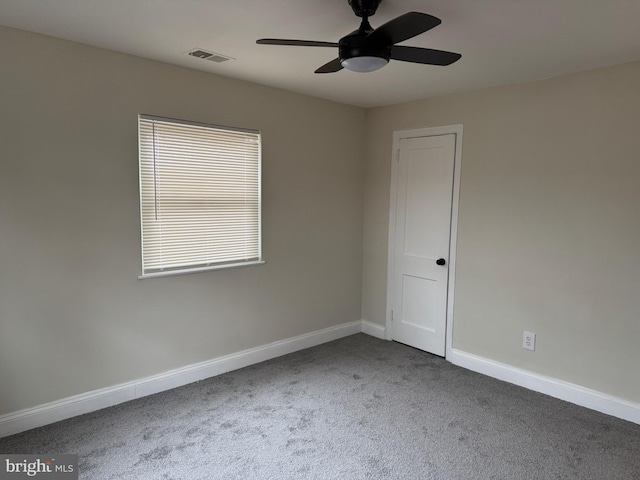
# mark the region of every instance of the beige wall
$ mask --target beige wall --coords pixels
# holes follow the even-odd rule
[[[0,415],[361,318],[384,325],[385,314],[389,183],[392,131],[464,123],[455,312],[454,348],[640,402],[636,365],[640,365],[640,254],[640,145],[637,134],[640,106],[640,62],[544,81],[442,97],[409,104],[364,110],[1,27],[0,31]],[[262,130],[263,139],[264,266],[140,281],[136,116],[144,113]],[[521,336],[524,329],[538,333],[536,353],[521,349]]]
[[[454,316],[453,348],[594,389],[640,403],[638,372],[640,359],[640,233],[640,62],[548,80],[454,95],[368,111],[367,130],[363,280],[363,318],[384,325],[385,309],[391,143],[393,130],[464,124]],[[537,348],[534,353],[521,348],[523,329],[537,333]]]
[[[361,318],[364,110],[77,44],[0,27],[0,414],[6,413],[161,372]],[[141,281],[137,154],[137,115],[141,113],[262,130],[263,138],[263,250],[267,265]]]

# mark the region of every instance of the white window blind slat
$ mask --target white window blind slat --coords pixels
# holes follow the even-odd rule
[[[259,132],[231,129],[141,115],[139,119],[139,150],[142,239],[142,277],[160,272],[185,269],[194,269],[214,265],[261,261],[261,141]]]

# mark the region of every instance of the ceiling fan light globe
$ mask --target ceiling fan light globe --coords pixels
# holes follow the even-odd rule
[[[377,70],[383,67],[388,63],[388,59],[376,56],[360,56],[356,57],[353,57],[342,60],[341,64],[345,68],[355,72],[365,73]]]

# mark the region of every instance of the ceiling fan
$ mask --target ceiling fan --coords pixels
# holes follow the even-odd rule
[[[338,47],[339,57],[316,69],[314,73],[329,73],[336,72],[344,68],[358,72],[370,72],[386,66],[390,59],[423,64],[447,66],[461,59],[461,54],[439,50],[406,46],[400,46],[396,44],[417,36],[439,25],[442,21],[434,16],[417,12],[410,12],[402,15],[373,30],[367,19],[374,15],[382,0],[347,0],[357,17],[362,17],[360,28],[340,39],[338,43],[318,41],[279,39],[268,38],[257,40],[256,44],[319,47]]]

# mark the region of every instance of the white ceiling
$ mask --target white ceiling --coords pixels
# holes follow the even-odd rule
[[[0,24],[170,63],[350,104],[367,107],[393,104],[436,95],[545,78],[611,65],[640,60],[640,0],[383,0],[376,15],[369,20],[374,28],[410,10],[428,13],[442,19],[441,25],[402,44],[459,52],[463,59],[448,67],[427,66],[395,61],[378,71],[364,74],[344,70],[331,74],[313,74],[315,69],[337,56],[337,51],[325,48],[256,45],[255,40],[264,37],[335,41],[358,27],[359,21],[345,0],[0,0]],[[187,56],[183,53],[197,47],[237,59],[219,64]]]

